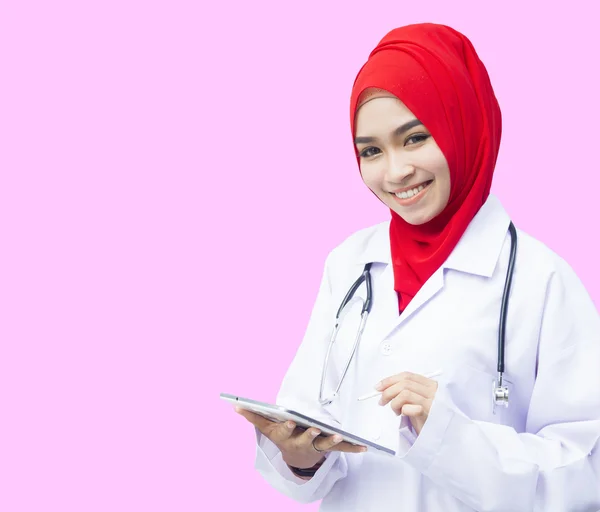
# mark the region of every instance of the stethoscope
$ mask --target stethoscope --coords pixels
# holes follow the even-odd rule
[[[331,404],[338,396],[341,387],[360,342],[372,305],[372,285],[370,269],[373,263],[367,263],[361,275],[351,286],[338,309],[336,315],[334,328],[331,336],[322,371],[319,395],[319,402],[324,406]],[[366,299],[356,298],[362,303],[361,318],[352,350],[347,360],[337,385],[332,395],[326,398],[324,396],[324,388],[329,360],[332,348],[335,342],[344,314],[348,311],[347,306],[355,300],[354,295],[364,281],[366,288]],[[493,381],[492,385],[493,397],[493,411],[495,414],[495,406],[501,406],[508,407],[509,401],[509,390],[503,381],[506,323],[509,297],[514,269],[517,245],[517,233],[514,225],[511,221],[509,228],[511,239],[510,255],[501,305],[498,335],[498,350],[497,365],[498,379]]]

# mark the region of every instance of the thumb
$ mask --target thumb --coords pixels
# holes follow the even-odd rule
[[[402,414],[409,417],[414,417],[423,414],[423,408],[421,405],[411,404],[406,404],[402,407],[401,414]]]

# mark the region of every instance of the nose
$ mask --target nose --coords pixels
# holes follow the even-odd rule
[[[386,171],[386,180],[392,183],[400,183],[411,176],[416,172],[415,166],[403,156],[391,154],[387,163],[388,163]]]

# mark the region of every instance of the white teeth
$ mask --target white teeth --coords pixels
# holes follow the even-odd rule
[[[402,199],[407,199],[412,197],[417,194],[424,189],[426,185],[422,183],[422,185],[410,190],[394,194],[398,197]]]

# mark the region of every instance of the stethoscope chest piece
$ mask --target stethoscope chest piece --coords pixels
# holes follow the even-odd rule
[[[496,415],[496,407],[501,406],[507,408],[509,404],[509,390],[507,386],[502,385],[502,380],[501,377],[499,381],[494,380],[492,383],[493,407],[492,412]]]

